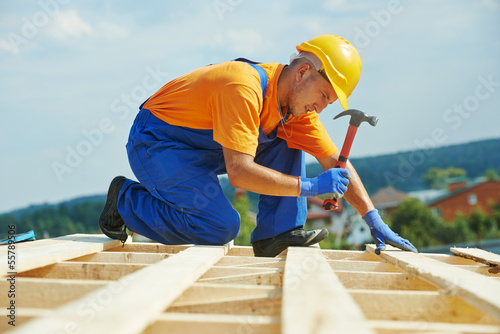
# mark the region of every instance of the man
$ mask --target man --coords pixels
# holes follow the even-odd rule
[[[303,230],[307,212],[306,198],[328,193],[343,195],[369,225],[379,252],[388,243],[405,250],[417,251],[413,245],[393,232],[382,220],[370,200],[358,176],[350,163],[343,169],[333,168],[340,154],[319,120],[318,115],[325,107],[338,99],[344,109],[348,109],[347,100],[358,81],[362,63],[355,48],[347,41],[337,35],[320,35],[296,47],[299,53],[288,66],[276,63],[256,64],[242,59],[203,67],[169,82],[142,105],[130,133],[127,149],[131,167],[139,182],[117,177],[111,182],[106,203],[99,220],[100,228],[107,236],[124,241],[126,236],[125,228],[165,244],[224,244],[235,238],[239,233],[240,217],[224,196],[216,175],[226,173],[233,186],[261,194],[256,226],[250,239],[256,256],[274,257],[289,246],[308,246],[324,240],[328,233],[327,229]],[[305,178],[304,151],[316,157],[325,172],[314,178]]]

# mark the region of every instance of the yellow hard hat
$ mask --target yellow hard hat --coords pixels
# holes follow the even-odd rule
[[[321,60],[322,64],[320,71],[324,70],[330,82],[333,87],[344,110],[348,109],[347,99],[351,94],[358,82],[362,66],[361,60],[357,51],[353,45],[343,38],[336,35],[325,34],[313,38],[297,46],[297,50],[299,53],[303,51],[311,52]]]

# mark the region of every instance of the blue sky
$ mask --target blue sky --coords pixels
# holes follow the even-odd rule
[[[0,205],[0,213],[32,204],[57,202],[79,196],[106,192],[110,179],[120,174],[133,178],[124,148],[133,119],[141,102],[168,81],[198,67],[243,56],[257,61],[287,63],[297,44],[323,33],[338,34],[351,41],[358,49],[363,61],[361,79],[348,105],[379,117],[378,127],[363,126],[358,133],[352,149],[352,156],[361,157],[499,137],[500,75],[500,0],[455,1],[352,1],[342,0],[306,1],[192,0],[163,2],[42,0],[40,1],[0,1],[0,149],[2,153]],[[320,117],[335,143],[341,148],[347,126],[347,119],[331,120],[342,108],[337,102],[323,111]]]

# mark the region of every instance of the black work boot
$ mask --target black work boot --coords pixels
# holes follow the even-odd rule
[[[123,184],[127,179],[122,176],[117,176],[112,181],[109,187],[106,202],[99,218],[99,226],[102,232],[111,239],[117,239],[124,243],[127,239],[126,228],[124,222],[118,212],[117,206],[118,196]]]
[[[317,243],[325,239],[328,235],[328,230],[325,228],[305,231],[302,227],[298,227],[283,233],[275,237],[261,240],[252,243],[255,256],[262,257],[275,257],[290,246],[301,246],[306,247]]]

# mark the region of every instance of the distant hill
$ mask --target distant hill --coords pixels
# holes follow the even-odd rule
[[[33,205],[24,208],[18,209],[5,213],[0,214],[0,216],[11,215],[19,219],[24,216],[29,215],[41,210],[46,209],[56,208],[63,204],[67,209],[71,210],[78,204],[87,203],[91,203],[104,204],[106,198],[106,194],[102,194],[100,195],[94,195],[78,197],[73,199],[53,204],[46,203]]]
[[[487,169],[494,169],[500,172],[500,138],[434,148],[426,150],[415,150],[371,157],[355,158],[351,159],[367,190],[370,195],[382,188],[392,186],[396,189],[406,192],[425,189],[423,177],[430,167],[437,167],[443,169],[453,167],[465,169],[469,178],[473,178],[483,175]],[[322,172],[321,166],[317,163],[310,163],[306,167],[308,177],[313,177]]]
[[[500,173],[500,138],[462,144],[446,146],[428,150],[416,150],[376,156],[371,157],[355,158],[351,160],[362,180],[369,194],[373,194],[380,189],[390,185],[399,190],[406,192],[424,189],[423,176],[430,167],[447,168],[451,166],[466,169],[468,177],[472,178],[483,175],[486,170],[495,169]],[[106,194],[81,197],[55,204],[48,204],[34,205],[0,215],[0,217],[8,215],[13,216],[18,219],[28,215],[32,215],[39,211],[57,209],[62,205],[70,211],[85,204],[91,204],[95,211],[104,204]],[[220,181],[223,191],[232,203],[235,189],[230,185],[228,178],[223,177]],[[322,172],[321,166],[317,163],[311,163],[306,166],[307,177],[314,177]],[[257,208],[258,194],[248,193],[254,212]]]

